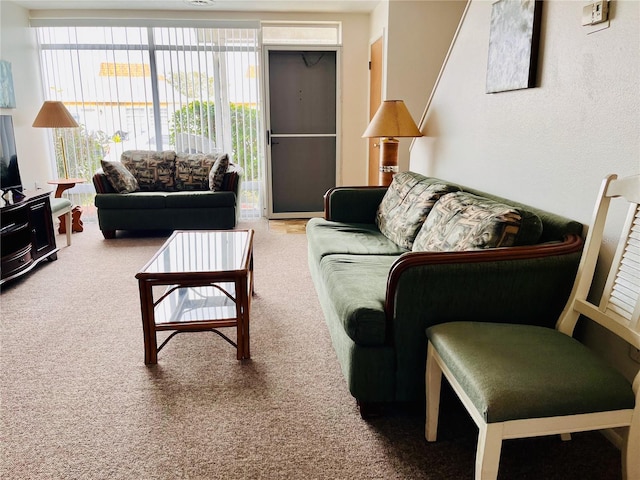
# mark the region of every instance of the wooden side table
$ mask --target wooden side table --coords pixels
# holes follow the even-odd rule
[[[46,183],[58,186],[53,197],[58,198],[62,197],[63,192],[68,189],[73,188],[76,184],[85,182],[85,180],[81,178],[62,178],[55,180],[51,180]],[[81,219],[82,209],[80,206],[75,206],[72,210],[72,232],[83,232],[83,224]],[[60,217],[59,233],[66,233],[65,221],[63,221],[63,217]]]

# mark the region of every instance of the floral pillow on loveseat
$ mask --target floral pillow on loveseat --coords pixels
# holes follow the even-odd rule
[[[235,191],[242,171],[240,167],[232,163],[226,153],[207,154],[177,153],[173,151],[162,151],[130,150],[122,153],[120,161],[101,160],[101,164],[104,175],[94,175],[94,183],[97,193],[129,193],[137,191],[153,192],[158,191]]]
[[[184,191],[191,190],[212,190],[216,191],[221,189],[223,179],[229,165],[229,159],[227,153],[213,154],[203,154],[177,153],[175,161],[175,184],[176,190]]]
[[[130,150],[122,153],[121,158],[121,162],[133,175],[136,179],[138,183],[140,191],[175,191],[176,152],[172,151],[158,151]]]

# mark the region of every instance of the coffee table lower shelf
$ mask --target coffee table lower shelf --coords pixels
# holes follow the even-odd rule
[[[156,353],[160,352],[167,343],[178,333],[193,332],[212,332],[218,335],[235,348],[238,348],[238,344],[218,329],[220,328],[237,327],[235,296],[233,283],[224,283],[208,286],[194,287],[168,286],[165,294],[156,301],[154,307],[154,313],[155,331],[174,331],[156,348]],[[237,333],[236,338],[242,335]]]
[[[157,355],[176,334],[188,332],[213,332],[237,349],[237,360],[250,358],[248,337],[249,333],[248,305],[244,306],[235,291],[242,292],[246,287],[243,281],[238,288],[233,282],[221,282],[221,283],[198,286],[168,285],[165,292],[157,300],[153,301],[152,306],[145,314],[143,306],[143,327],[145,339],[145,364],[157,364]],[[218,329],[236,327],[236,342]],[[157,347],[157,334],[160,330],[173,332]],[[152,286],[140,284],[140,289],[149,290],[147,294],[153,295]],[[248,304],[248,295],[245,293],[246,303]],[[143,301],[142,304],[152,305]]]

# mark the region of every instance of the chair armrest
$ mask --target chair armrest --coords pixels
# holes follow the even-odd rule
[[[387,187],[373,186],[353,186],[349,187],[336,187],[327,191],[324,197],[324,209],[325,219],[331,221],[351,223],[375,223],[375,218],[378,207],[387,190]]]

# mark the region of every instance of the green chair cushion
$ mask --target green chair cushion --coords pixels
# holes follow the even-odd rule
[[[50,202],[52,213],[55,216],[57,212],[61,211],[72,206],[72,201],[67,198],[64,197],[60,198],[50,198]]]
[[[426,334],[438,353],[488,424],[512,420],[581,414],[623,409],[634,409],[635,399],[631,384],[622,374],[607,364],[577,340],[553,329],[538,326],[473,322],[450,322],[427,328]]]

